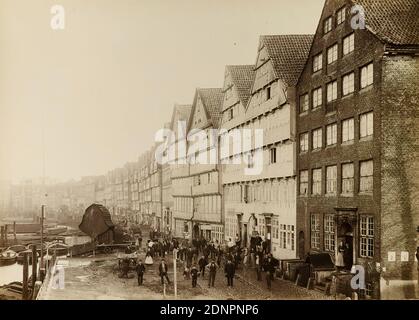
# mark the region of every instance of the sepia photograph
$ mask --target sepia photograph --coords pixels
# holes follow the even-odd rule
[[[315,301],[333,304],[343,300],[419,301],[419,0],[0,0],[0,300],[147,300],[158,315],[192,317],[228,315],[260,316],[264,311],[261,303],[273,304],[282,301]],[[212,301],[198,306],[199,301]]]

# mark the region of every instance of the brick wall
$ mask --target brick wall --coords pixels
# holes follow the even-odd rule
[[[381,178],[382,192],[381,196],[382,210],[382,241],[381,247],[383,266],[387,269],[382,275],[386,280],[395,279],[408,280],[417,279],[416,261],[414,261],[418,235],[415,228],[419,225],[419,107],[419,97],[418,93],[419,83],[419,56],[414,57],[410,56],[396,55],[398,56],[384,56],[383,61],[383,78],[381,120],[382,132],[382,171]],[[409,262],[401,262],[401,251],[409,252]],[[396,253],[396,262],[388,262],[388,251]]]

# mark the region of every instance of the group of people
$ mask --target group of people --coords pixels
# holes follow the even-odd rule
[[[217,274],[223,269],[226,280],[227,287],[233,287],[234,278],[236,271],[241,265],[246,266],[250,265],[255,267],[258,282],[262,280],[262,273],[266,271],[266,279],[268,288],[271,288],[271,283],[274,278],[275,268],[275,262],[271,254],[268,252],[266,242],[262,241],[254,243],[248,248],[242,248],[240,239],[237,235],[234,240],[230,239],[224,244],[220,244],[218,240],[210,241],[204,238],[195,239],[190,242],[187,240],[181,240],[165,238],[161,240],[154,238],[157,234],[149,232],[153,237],[148,240],[146,246],[146,253],[144,263],[140,259],[135,267],[137,273],[138,285],[143,284],[146,267],[154,264],[154,259],[158,257],[161,259],[158,267],[161,283],[164,284],[165,280],[170,284],[168,273],[169,268],[165,258],[168,253],[173,251],[173,249],[177,249],[177,257],[183,264],[183,273],[184,279],[191,280],[193,288],[197,286],[199,275],[203,279],[207,278],[208,282],[208,287],[214,287]],[[129,262],[127,267],[123,266],[125,270],[129,269]]]

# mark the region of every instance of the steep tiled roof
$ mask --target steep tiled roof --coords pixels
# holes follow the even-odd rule
[[[383,41],[395,45],[419,45],[419,0],[352,0],[354,4],[358,4],[364,7],[366,24],[370,31],[377,35],[378,38]]]
[[[223,93],[221,88],[206,88],[204,89],[197,89],[205,108],[213,123],[214,127],[218,127],[222,115],[221,111],[222,109]]]
[[[170,127],[173,131],[175,125],[174,122],[177,115],[178,115],[178,121],[185,121],[186,123],[190,120],[189,119],[191,112],[192,106],[190,105],[183,105],[175,104],[174,108],[173,109]]]
[[[190,105],[176,105],[175,107],[177,111],[179,114],[179,119],[184,121],[188,121],[191,111],[192,106]]]
[[[290,86],[295,85],[308,57],[313,38],[313,35],[265,35],[261,37],[261,44],[265,46],[267,49],[268,54],[273,63],[275,75]]]
[[[255,66],[253,65],[230,65],[226,67],[229,71],[231,75],[232,81],[237,90],[240,100],[245,107],[248,101],[251,94],[251,87],[254,80],[255,72],[254,70]]]

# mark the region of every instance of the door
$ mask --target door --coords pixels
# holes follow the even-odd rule
[[[301,259],[305,259],[305,236],[303,231],[300,231],[298,237],[298,246],[299,258]]]

